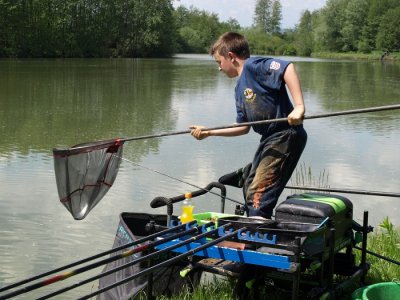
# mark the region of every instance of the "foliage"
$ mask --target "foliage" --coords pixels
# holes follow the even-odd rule
[[[376,51],[393,53],[400,50],[400,2],[396,0],[327,0],[325,6],[319,10],[312,12],[305,10],[295,28],[281,31],[282,7],[280,0],[257,0],[253,18],[254,26],[242,29],[236,18],[221,22],[216,14],[192,7],[188,8],[181,6],[174,9],[171,0],[155,0],[151,1],[137,0],[12,0],[0,0],[0,57],[161,57],[170,56],[176,52],[193,53],[206,53],[209,47],[218,36],[227,31],[238,31],[246,35],[251,45],[251,49],[254,54],[269,55],[291,55],[310,56],[320,52],[336,52],[369,53]]]
[[[379,226],[377,232],[368,236],[367,248],[372,252],[395,261],[400,261],[400,232],[399,228],[395,228],[391,221],[386,217]],[[368,254],[367,259],[371,266],[366,278],[368,283],[389,282],[400,278],[400,269],[398,265]],[[356,254],[360,256],[360,252]]]
[[[213,14],[193,8],[188,9],[182,6],[181,6],[176,9],[175,14],[176,23],[178,30],[179,37],[178,40],[178,46],[179,52],[192,53],[205,53],[216,38],[225,31],[238,29],[238,22],[232,18],[227,22],[221,24],[218,19],[217,15]]]
[[[267,34],[275,34],[280,32],[280,25],[282,17],[282,8],[281,4],[279,0],[257,0],[255,8],[254,17],[254,24],[257,29]]]
[[[311,12],[310,13],[307,9],[302,15],[301,19],[296,31],[295,38],[295,46],[297,50],[297,54],[301,56],[310,56],[313,50],[313,37],[312,33],[313,19]]]
[[[276,35],[267,35],[258,28],[247,28],[249,29],[244,29],[240,31],[247,38],[252,53],[262,55],[266,55],[270,54],[277,55],[281,55],[280,50],[282,50],[282,46],[285,44],[284,40],[280,37]]]
[[[346,8],[343,13],[343,23],[340,33],[342,37],[343,43],[343,48],[340,50],[347,51],[352,51],[357,50],[358,43],[362,30],[368,9],[368,0],[350,0],[347,4]]]
[[[400,50],[400,23],[399,19],[400,15],[400,6],[396,8],[388,10],[382,18],[381,23],[379,27],[379,32],[377,33],[376,42],[378,48],[383,49],[389,49],[394,50],[392,49]]]
[[[105,56],[169,56],[174,50],[175,31],[171,0],[156,0],[149,2],[141,0],[51,0],[14,1],[6,0],[0,0],[0,56],[33,57],[82,57]]]
[[[296,27],[294,33],[294,44],[296,49],[297,55],[305,56],[309,56],[318,52],[359,52],[368,53],[378,50],[382,52],[377,57],[379,58],[383,51],[398,51],[399,47],[400,15],[400,2],[392,0],[328,0],[326,4],[322,9],[312,12],[305,10],[302,14],[299,23]],[[292,43],[292,41],[284,40],[288,43]]]

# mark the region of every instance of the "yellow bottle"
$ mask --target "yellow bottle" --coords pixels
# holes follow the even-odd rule
[[[182,206],[181,223],[186,223],[194,220],[193,213],[193,209],[194,207],[192,203],[192,194],[190,193],[186,193],[185,195],[185,199],[183,202]]]

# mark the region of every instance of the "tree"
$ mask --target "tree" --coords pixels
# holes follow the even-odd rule
[[[282,18],[282,8],[281,4],[279,0],[257,0],[254,16],[254,26],[260,30],[265,33],[272,34],[280,33],[281,30],[280,26]]]
[[[399,6],[399,0],[368,0],[368,4],[369,8],[365,23],[362,29],[359,44],[359,49],[364,52],[370,52],[376,48],[376,40],[381,22],[381,20],[386,11],[392,8],[395,8]]]
[[[328,0],[325,7],[321,11],[324,24],[324,30],[319,34],[322,34],[322,38],[321,42],[324,50],[333,51],[338,51],[342,50],[343,46],[343,41],[341,33],[341,29],[343,25],[343,12],[347,3],[347,0]]]
[[[389,50],[391,51],[396,50],[400,50],[400,6],[394,9],[389,9],[382,18],[376,40],[377,48],[384,50]]]
[[[340,32],[342,36],[343,40],[343,45],[342,50],[347,51],[353,51],[358,50],[358,44],[361,36],[362,30],[364,26],[368,11],[368,0],[349,0],[345,8],[343,18],[343,24]]]
[[[281,29],[282,11],[282,6],[279,0],[274,0],[272,5],[271,22],[270,20],[271,26],[271,32],[275,34],[276,34],[280,33]]]
[[[0,56],[37,57],[85,57],[118,55],[135,57],[142,56],[168,56],[173,53],[175,45],[175,28],[173,14],[172,0],[154,0],[150,2],[143,0],[13,0],[0,0]]]
[[[257,0],[256,6],[255,7],[254,20],[254,24],[257,28],[266,33],[271,33],[272,31],[271,21],[272,11],[272,0]]]
[[[236,19],[232,18],[229,18],[226,22],[222,22],[221,24],[223,33],[224,32],[231,31],[235,31],[235,32],[240,30],[241,28],[241,27],[239,23]]]
[[[229,26],[237,26],[233,18],[231,24],[220,23],[217,15],[206,11],[197,9],[193,7],[189,9],[178,7],[175,13],[175,19],[177,20],[179,36],[178,37],[178,47],[180,51],[188,53],[202,53],[206,52],[213,41],[224,31],[230,30]]]
[[[303,56],[307,56],[311,55],[313,48],[313,34],[312,19],[312,15],[310,11],[307,10],[302,13],[299,25],[296,29],[295,46],[296,44],[297,54]]]

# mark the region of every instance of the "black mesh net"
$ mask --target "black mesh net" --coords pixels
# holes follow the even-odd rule
[[[117,175],[122,157],[123,145],[120,139],[80,144],[68,149],[53,149],[55,174],[59,197],[61,202],[68,210],[76,220],[81,220],[93,209],[112,186]]]

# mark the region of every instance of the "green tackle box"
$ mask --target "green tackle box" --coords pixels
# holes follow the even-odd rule
[[[275,210],[275,221],[280,222],[309,223],[317,225],[319,227],[327,225],[328,226],[335,229],[335,244],[338,248],[342,244],[347,242],[352,238],[353,208],[352,202],[348,199],[340,195],[316,193],[306,193],[302,194],[297,194],[287,197],[287,199],[278,205]]]

